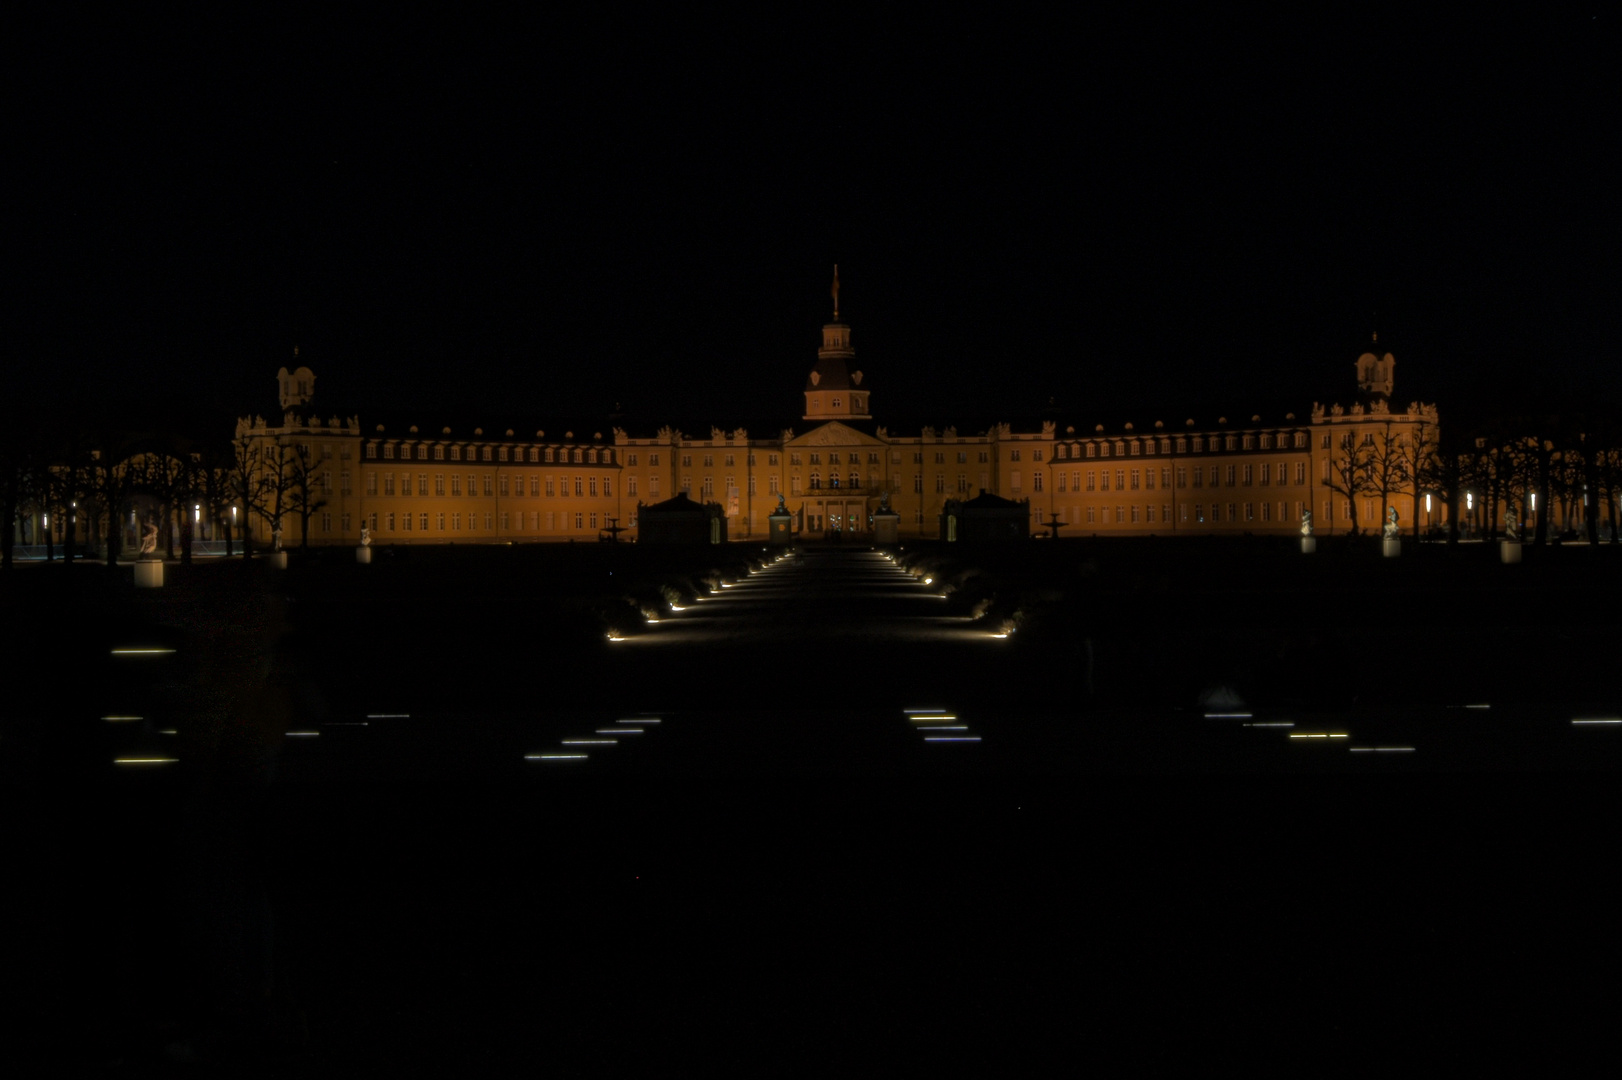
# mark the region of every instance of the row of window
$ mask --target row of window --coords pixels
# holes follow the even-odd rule
[[[530,462],[612,464],[614,460],[614,449],[537,447],[526,448],[501,446],[470,447],[434,445],[431,454],[433,460],[448,460],[457,461],[466,460]],[[397,458],[409,460],[413,458],[413,446],[387,443],[382,445],[382,458],[392,460]],[[415,460],[430,460],[430,448],[426,444],[415,444]],[[379,456],[379,443],[367,443],[365,457],[376,460]]]
[[[1176,466],[1175,471],[1177,488],[1188,488],[1191,474],[1193,488],[1214,487],[1226,486],[1285,485],[1290,483],[1291,462],[1218,466]],[[1161,488],[1171,488],[1173,469],[1169,466],[1158,469],[1125,469],[1083,472],[1055,470],[1058,491],[1154,490],[1158,481]],[[1294,484],[1305,484],[1305,462],[1294,462],[1293,466]],[[1041,491],[1041,474],[1034,474],[1035,490]],[[1015,492],[1019,490],[1018,474],[1014,472],[1012,485]]]
[[[1091,442],[1080,444],[1057,444],[1054,457],[1059,460],[1102,457],[1121,456],[1154,455],[1157,451],[1162,454],[1178,453],[1207,452],[1263,449],[1306,448],[1308,444],[1306,432],[1295,433],[1194,436],[1190,437],[1169,437]]]
[[[1178,508],[1178,523],[1209,524],[1250,522],[1293,522],[1299,520],[1305,504],[1299,500],[1294,503],[1295,518],[1288,517],[1290,504],[1284,500],[1279,502],[1210,504],[1181,504]],[[1072,524],[1168,524],[1173,522],[1173,509],[1171,505],[1134,505],[1063,507],[1054,512],[1060,522]],[[1041,510],[1035,510],[1036,521],[1041,524]]]
[[[408,473],[368,473],[366,494],[373,497],[379,494],[379,476],[383,496],[412,495],[412,475]],[[446,474],[433,474],[433,491],[434,496],[476,496],[481,494],[480,478],[468,473],[464,489],[463,476],[453,473],[447,478]],[[528,492],[529,496],[566,497],[571,494],[571,478],[535,475],[528,476]],[[525,477],[502,475],[497,478],[485,473],[482,478],[482,495],[521,496],[525,494]],[[574,476],[572,480],[572,494],[576,496],[613,497],[612,477],[588,477]],[[429,474],[419,472],[416,476],[416,494],[422,496],[430,495]]]
[[[417,513],[374,512],[367,518],[370,529],[387,533],[402,532],[463,532],[463,515],[457,512]],[[545,512],[531,511],[527,513],[528,532],[569,530],[574,529],[598,529],[599,515],[594,512]],[[498,528],[504,532],[526,532],[526,513],[504,511],[499,513],[485,512],[482,516],[482,529],[487,532]],[[481,516],[470,512],[466,517],[466,531],[478,531],[481,526]],[[322,516],[323,527],[330,528],[330,514]],[[343,515],[344,529],[349,529],[349,515]]]

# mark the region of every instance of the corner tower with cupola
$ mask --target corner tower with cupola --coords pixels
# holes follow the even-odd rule
[[[818,351],[818,359],[805,384],[805,420],[823,422],[835,420],[849,422],[870,420],[869,391],[863,384],[863,372],[854,369],[854,351],[851,345],[850,327],[840,321],[838,268],[836,264],[831,291],[834,307],[832,321],[822,328],[823,342]]]

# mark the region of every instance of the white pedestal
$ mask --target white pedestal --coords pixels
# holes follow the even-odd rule
[[[274,569],[285,570],[288,565],[288,555],[286,551],[273,551],[267,555],[267,560],[270,567]]]
[[[134,568],[134,583],[137,588],[157,588],[162,587],[164,579],[164,562],[157,560],[142,560],[136,562]]]
[[[1401,539],[1382,539],[1382,556],[1388,558],[1392,558],[1400,556],[1401,552]]]
[[[355,553],[357,563],[364,565],[369,564],[372,560],[372,549],[368,546],[357,546]]]
[[[1506,564],[1517,564],[1521,562],[1521,551],[1522,545],[1519,540],[1501,540],[1500,547],[1501,563]]]
[[[1316,536],[1302,536],[1300,539],[1300,549],[1303,554],[1311,554],[1316,552]]]

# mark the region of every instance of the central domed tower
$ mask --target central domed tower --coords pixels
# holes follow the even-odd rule
[[[863,387],[863,372],[854,369],[854,351],[850,343],[850,327],[840,321],[838,268],[835,264],[831,294],[833,301],[833,320],[823,327],[817,362],[810,373],[805,388],[806,409],[803,419],[810,421],[838,420],[848,422],[870,420],[868,388]]]

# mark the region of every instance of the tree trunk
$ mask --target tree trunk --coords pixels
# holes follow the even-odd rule
[[[248,518],[248,514],[242,514],[241,526],[242,554],[244,560],[251,559],[252,547],[251,537]]]
[[[183,515],[181,519],[181,560],[184,565],[190,565],[192,560],[192,548],[193,534],[192,521]]]
[[[106,540],[106,555],[105,564],[109,567],[115,567],[123,548],[123,531],[122,522],[118,520],[116,511],[110,511]]]
[[[1459,543],[1460,528],[1459,530],[1461,508],[1457,485],[1455,485],[1454,490],[1449,496],[1448,509],[1448,546],[1455,546]]]
[[[3,530],[0,530],[0,569],[11,569],[13,564],[14,531],[16,519],[16,503],[8,499],[6,505],[0,508],[0,517],[4,522]]]
[[[224,518],[217,519],[215,528],[219,531],[223,531],[227,545],[227,558],[234,556],[234,531],[228,524],[221,528]]]
[[[1544,544],[1548,537],[1548,520],[1552,513],[1550,469],[1547,453],[1540,453],[1538,463],[1537,491],[1539,504],[1545,509],[1538,514],[1534,540],[1534,544]]]

